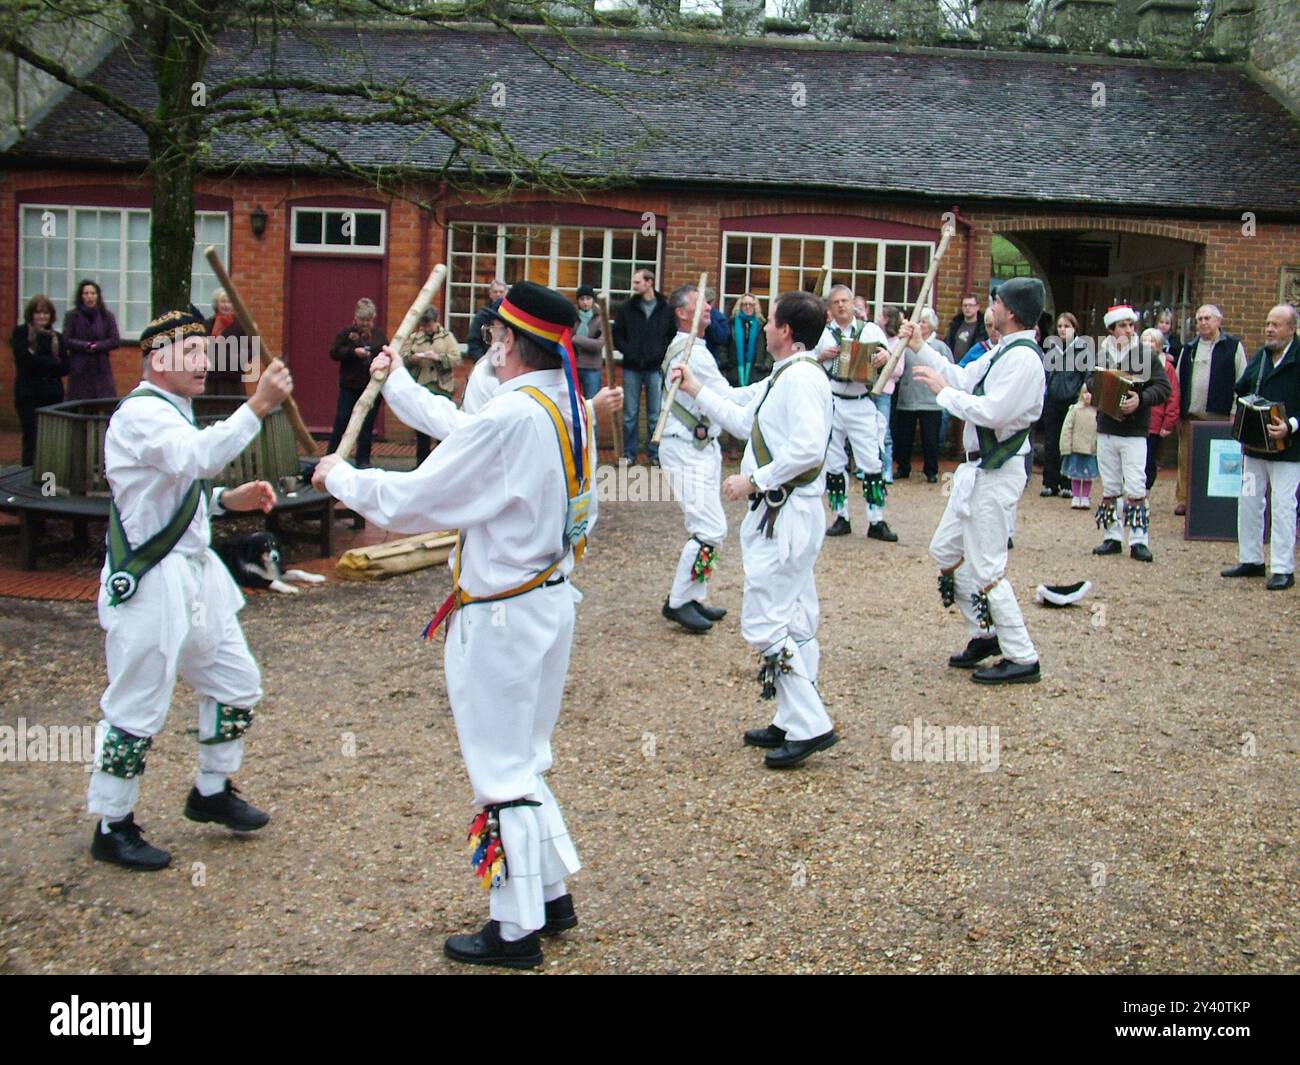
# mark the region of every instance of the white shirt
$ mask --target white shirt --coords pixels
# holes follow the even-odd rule
[[[791,359],[810,354],[801,350],[776,362],[769,377],[742,388],[722,387],[701,390],[695,399],[701,411],[735,437],[750,439],[755,415],[761,403],[763,437],[773,460],[760,468],[751,439],[743,455],[740,473],[751,475],[759,489],[765,491],[782,486],[805,471],[823,465],[831,428],[832,404],[829,380],[815,362],[799,362],[776,377]],[[820,495],[823,490],[824,475],[812,483],[795,489],[796,494]]]
[[[1208,393],[1213,349],[1216,343],[1224,339],[1221,333],[1217,341],[1208,341],[1199,337],[1193,358],[1191,387],[1188,410],[1190,414],[1207,414]],[[1234,385],[1244,372],[1248,361],[1243,344],[1239,343],[1234,357]]]
[[[105,441],[105,471],[130,547],[137,548],[164,527],[175,514],[183,497],[195,480],[214,478],[256,438],[262,424],[247,402],[226,419],[200,430],[192,423],[193,407],[190,399],[176,395],[148,382],[140,383],[157,394],[126,400],[111,418]],[[184,555],[201,555],[210,544],[209,507],[201,501],[188,527],[174,550]],[[213,513],[219,513],[218,493],[213,492]]]
[[[731,387],[718,369],[716,361],[701,338],[696,337],[689,353],[688,365],[703,387],[717,389]],[[678,418],[671,412],[665,424],[664,436],[694,441],[694,433]],[[669,345],[664,364],[671,366],[678,364],[679,354],[688,340],[689,334],[680,330]],[[679,390],[674,401],[680,403],[690,414],[699,417],[703,414],[696,399]],[[712,422],[708,426],[709,439],[716,439],[722,430],[720,426]]]
[[[434,427],[443,416],[455,425],[417,470],[402,474],[379,469],[359,470],[347,464],[336,465],[327,478],[326,487],[337,499],[383,527],[403,534],[458,528],[463,536],[462,590],[475,597],[504,593],[528,581],[564,555],[557,572],[567,576],[574,567],[573,554],[564,539],[568,494],[563,460],[550,416],[541,405],[518,390],[530,385],[548,394],[569,424],[570,402],[562,370],[528,372],[500,384],[496,395],[477,415],[469,415],[417,385],[399,368],[385,382],[385,398],[392,382],[394,412],[410,426],[436,436]],[[589,514],[589,532],[597,517],[597,498],[593,489]],[[427,399],[423,404],[406,385]]]
[[[1015,347],[988,369],[996,354],[1016,340],[1034,340],[1033,329],[1004,335],[998,345],[963,367],[944,359],[924,344],[919,352],[912,352],[916,362],[939,370],[948,384],[935,397],[942,408],[965,422],[963,444],[967,453],[980,450],[977,425],[994,430],[997,440],[1002,441],[1034,423],[1042,413],[1045,382],[1045,373],[1042,362],[1033,347]],[[977,397],[971,393],[983,377],[985,394]],[[1017,454],[1024,454],[1030,446],[1027,439]]]
[[[494,368],[485,354],[476,361],[467,381],[461,407],[468,414],[477,414],[495,394],[499,386]]]
[[[834,346],[838,352],[839,341],[832,330],[832,325],[841,330],[843,335],[866,344],[878,344],[888,352],[888,338],[880,327],[873,322],[855,319],[849,326],[845,327],[836,322],[827,325],[818,341],[817,350],[819,354],[828,346]],[[842,396],[860,396],[869,390],[869,386],[861,382],[836,380],[832,384],[832,393]],[[835,355],[821,360],[828,373],[834,371]],[[901,375],[904,361],[900,358],[899,363],[895,368],[894,381]]]

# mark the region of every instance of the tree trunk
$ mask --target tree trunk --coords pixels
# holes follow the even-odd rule
[[[165,160],[152,168],[152,213],[150,243],[152,276],[151,297],[153,317],[174,309],[185,310],[191,305],[191,271],[194,247],[195,194],[194,190],[195,170],[192,157],[184,156],[168,143],[156,144],[151,137],[150,151],[152,160]]]

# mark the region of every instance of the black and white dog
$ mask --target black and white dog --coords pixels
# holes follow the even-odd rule
[[[280,567],[281,554],[278,540],[271,532],[263,532],[227,537],[214,543],[213,548],[225,564],[238,584],[246,587],[264,589],[268,588],[276,592],[296,594],[301,590],[285,582],[291,580],[314,584],[326,581],[324,576],[295,569],[282,571]]]

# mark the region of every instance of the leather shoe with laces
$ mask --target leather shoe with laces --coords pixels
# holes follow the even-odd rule
[[[1266,590],[1271,591],[1285,590],[1291,588],[1295,583],[1294,573],[1275,573],[1270,576],[1266,586]]]
[[[239,797],[238,790],[228,779],[225,790],[211,796],[204,796],[194,786],[189,794],[183,811],[186,818],[193,821],[218,823],[236,831],[255,831],[265,826],[270,820],[270,816]]]
[[[711,622],[717,622],[725,618],[727,612],[726,608],[714,607],[709,606],[705,603],[696,601],[693,604],[696,611],[707,620]]]
[[[1221,571],[1221,576],[1225,578],[1265,577],[1266,569],[1264,563],[1241,563],[1234,566],[1226,568]]]
[[[884,520],[869,524],[867,538],[877,539],[886,542],[898,542],[898,535],[892,531]]]
[[[479,933],[450,936],[444,943],[444,953],[450,959],[468,964],[493,965],[516,969],[535,968],[544,962],[539,933],[534,931],[518,941],[506,942],[501,938],[499,922],[490,919]]]
[[[1123,545],[1119,540],[1107,539],[1092,549],[1092,554],[1102,556],[1122,553]]]
[[[743,736],[743,743],[748,746],[772,749],[779,748],[785,741],[786,731],[774,725],[770,725],[765,728],[748,730]]]
[[[972,680],[977,683],[989,685],[1020,683],[1035,683],[1041,679],[1040,664],[1036,661],[1030,664],[1018,664],[1004,658],[994,665],[976,670],[972,675]]]
[[[96,824],[91,849],[92,856],[96,859],[138,870],[153,871],[167,867],[172,859],[170,853],[143,840],[141,827],[134,823],[133,814],[128,814],[126,818],[109,823],[110,832],[103,832],[100,824]]]
[[[838,536],[849,535],[852,530],[850,521],[841,515],[839,515],[827,530],[825,536]]]
[[[951,667],[960,668],[974,668],[984,659],[1000,652],[998,637],[994,636],[971,638],[963,652],[950,656],[948,663]]]
[[[1146,544],[1139,544],[1130,545],[1130,556],[1135,560],[1143,562],[1154,562],[1153,555]]]
[[[578,926],[578,921],[571,894],[566,894],[545,903],[545,912],[546,922],[541,932],[547,935],[555,935]]]
[[[806,740],[785,740],[781,745],[764,756],[764,764],[769,768],[777,769],[794,767],[816,752],[827,749],[838,742],[838,737],[833,729],[825,734]]]
[[[664,601],[662,610],[663,616],[668,619],[676,622],[689,631],[695,633],[705,632],[712,628],[712,622],[702,615],[696,608],[694,603],[689,601],[676,608],[669,607],[668,599]]]

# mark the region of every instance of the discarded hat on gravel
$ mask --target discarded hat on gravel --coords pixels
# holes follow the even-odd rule
[[[1123,321],[1137,322],[1138,318],[1133,308],[1128,305],[1121,304],[1110,307],[1104,317],[1104,325],[1108,330],[1116,324]]]
[[[148,352],[189,336],[208,336],[208,331],[203,319],[192,306],[189,311],[174,310],[165,313],[154,319],[145,327],[140,336],[140,345],[142,352]]]
[[[1027,328],[1032,328],[1042,315],[1045,303],[1045,287],[1041,281],[1033,277],[1016,277],[1004,281],[996,290],[996,298],[1000,299],[1005,307],[1013,313],[1017,321]]]
[[[1052,586],[1041,584],[1036,587],[1035,601],[1041,605],[1058,608],[1074,605],[1084,598],[1092,588],[1091,581],[1081,581],[1073,584]]]

